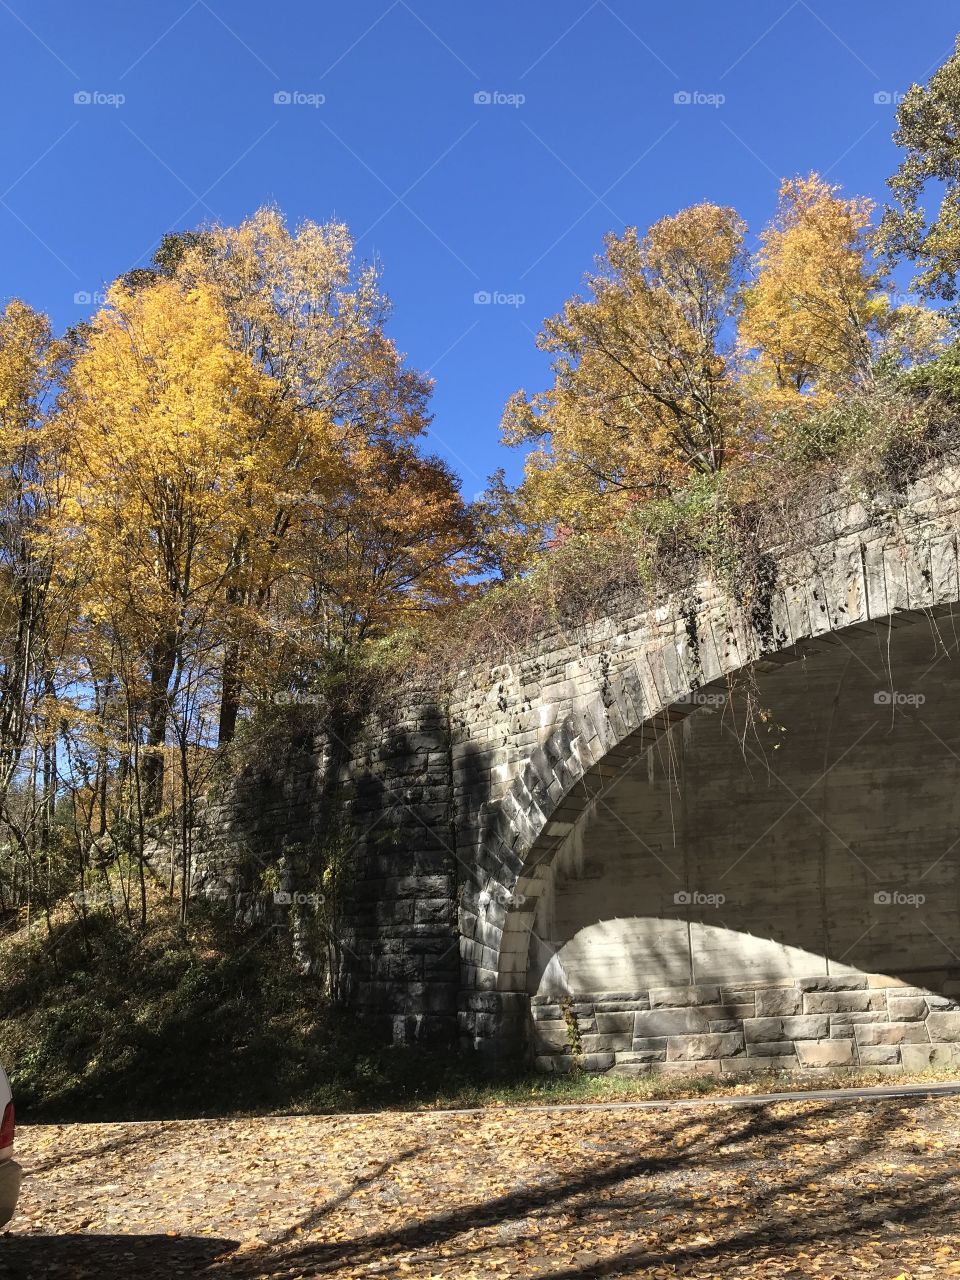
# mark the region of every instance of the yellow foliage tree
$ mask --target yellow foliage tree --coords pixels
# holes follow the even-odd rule
[[[6,795],[20,762],[33,719],[42,742],[42,770],[48,784],[55,770],[55,745],[48,727],[56,722],[53,666],[62,644],[67,592],[53,577],[55,556],[50,535],[50,520],[60,504],[59,441],[49,422],[64,361],[64,345],[53,338],[48,319],[16,299],[0,313],[0,807],[4,807]],[[48,807],[41,818],[48,827],[50,814]]]
[[[785,180],[780,188],[778,210],[771,224],[762,233],[753,282],[745,291],[740,333],[743,345],[757,354],[754,368],[774,401],[817,388],[822,394],[867,376],[872,364],[874,338],[889,308],[881,274],[869,268],[866,258],[866,234],[874,207],[868,199],[844,199],[837,188],[813,173],[808,177]]]
[[[145,810],[155,810],[161,799],[163,748],[170,711],[187,667],[201,649],[223,639],[219,612],[230,569],[229,548],[250,518],[239,495],[249,495],[253,445],[264,406],[275,394],[269,380],[232,346],[227,316],[213,291],[200,285],[185,291],[177,282],[163,279],[144,291],[113,287],[70,374],[65,412],[71,438],[63,521],[70,532],[75,574],[84,585],[85,624],[105,637],[103,663],[118,664],[145,748],[142,772]]]
[[[537,345],[555,356],[552,388],[530,399],[520,391],[508,404],[503,425],[507,443],[533,445],[522,487],[528,518],[547,527],[559,524],[577,528],[609,526],[626,504],[643,497],[670,492],[692,474],[712,473],[723,467],[738,450],[739,390],[732,375],[727,331],[742,277],[744,224],[733,210],[703,203],[657,223],[642,238],[635,229],[607,237],[604,257],[588,280],[589,298],[573,297],[559,315],[547,321]]]
[[[305,221],[291,232],[278,210],[266,207],[236,227],[217,227],[168,244],[162,258],[182,284],[201,282],[221,299],[233,346],[270,380],[271,397],[261,400],[259,430],[252,445],[251,494],[243,499],[247,515],[228,551],[228,599],[233,633],[225,645],[219,735],[223,743],[232,737],[245,686],[249,652],[257,649],[261,682],[269,652],[288,653],[289,646],[276,639],[286,624],[284,608],[296,613],[303,652],[319,653],[378,633],[416,606],[456,598],[469,567],[477,567],[477,532],[449,471],[439,462],[417,456],[412,445],[428,426],[431,383],[407,365],[384,329],[390,309],[372,266],[355,266],[350,232],[343,224]],[[293,584],[300,583],[308,594],[296,599]]]

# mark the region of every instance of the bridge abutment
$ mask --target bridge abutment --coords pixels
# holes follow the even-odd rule
[[[885,505],[830,501],[766,554],[763,589],[734,595],[720,582],[702,581],[660,604],[623,600],[609,616],[553,629],[500,667],[462,671],[446,694],[404,693],[352,736],[332,789],[318,786],[297,821],[315,830],[333,805],[350,823],[354,877],[342,930],[346,998],[401,1040],[454,1040],[494,1060],[535,1062],[543,1069],[745,1070],[774,1065],[916,1067],[960,1060],[960,680],[959,468],[927,474]],[[926,896],[921,906],[875,900],[883,892]],[[726,899],[723,917],[696,895]],[[922,692],[924,705],[896,701]]]

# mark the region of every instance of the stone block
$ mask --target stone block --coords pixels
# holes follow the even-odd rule
[[[688,1061],[676,1061],[652,1062],[647,1065],[647,1070],[658,1074],[707,1076],[719,1074],[722,1069],[720,1060],[690,1060]]]
[[[926,1020],[926,1026],[931,1041],[938,1042],[960,1042],[960,1012],[947,1012],[931,1011]]]
[[[927,1014],[927,1003],[924,998],[916,996],[899,997],[889,994],[887,998],[890,1018],[893,1021],[910,1021],[923,1020]]]
[[[580,1067],[583,1071],[595,1073],[606,1072],[615,1065],[615,1053],[611,1052],[598,1052],[585,1054],[577,1059]]]
[[[635,1037],[632,1044],[632,1051],[635,1053],[641,1053],[666,1051],[667,1043],[667,1037]]]
[[[831,1028],[842,1026],[853,1026],[859,1024],[871,1024],[884,1023],[889,1020],[888,1015],[885,1011],[876,1010],[867,1012],[844,1012],[831,1015],[830,1020]]]
[[[605,1012],[624,1012],[650,1009],[650,1005],[648,997],[639,997],[620,1000],[598,1000],[595,1004],[596,1013]]]
[[[609,1051],[618,1052],[630,1051],[632,1046],[632,1035],[628,1033],[616,1034],[586,1034],[581,1036],[581,1049],[584,1054],[590,1054]]]
[[[565,1021],[560,1020],[555,1022],[540,1021],[533,1024],[533,1041],[535,1048],[542,1051],[565,1052],[571,1052],[571,1047],[569,1029]]]
[[[854,1062],[854,1048],[852,1040],[797,1041],[796,1047],[801,1067],[830,1067],[851,1066]]]
[[[911,1022],[878,1024],[857,1024],[855,1028],[857,1044],[868,1046],[928,1042],[928,1035],[926,1027],[923,1023]]]
[[[755,1043],[779,1040],[809,1040],[824,1039],[829,1036],[829,1018],[825,1015],[801,1015],[793,1016],[744,1019],[744,1026],[746,1041]]]
[[[635,1014],[635,1034],[639,1037],[654,1037],[706,1033],[709,1029],[708,1021],[700,1009],[692,1007],[680,1009],[659,1009],[646,1012],[640,1011]]]
[[[730,1019],[716,1019],[710,1018],[708,1022],[709,1029],[711,1033],[737,1032],[741,1032],[742,1026],[742,1021],[736,1018]]]
[[[881,1011],[886,1011],[886,995],[882,992],[859,991],[825,992],[806,992],[803,997],[804,1012],[809,1014]]]
[[[729,987],[721,985],[720,992],[720,1003],[725,1004],[751,1004],[755,1005],[757,988],[747,987]]]
[[[867,979],[867,986],[872,989],[895,988],[913,994],[918,993],[911,982],[905,979],[890,975],[876,974],[868,974]]]
[[[798,1060],[795,1054],[788,1056],[754,1057],[750,1056],[721,1060],[721,1069],[724,1073],[793,1070],[798,1069]]]
[[[857,1047],[861,1066],[889,1066],[898,1064],[900,1060],[901,1047],[894,1045],[880,1045],[872,1046],[862,1045]],[[920,1049],[926,1046],[915,1046]],[[902,1046],[908,1048],[913,1046]]]
[[[752,1042],[746,1044],[746,1052],[748,1056],[765,1057],[786,1057],[794,1054],[794,1043],[790,1041],[773,1041],[769,1042]]]
[[[667,1043],[667,1060],[672,1062],[711,1059],[715,1060],[727,1057],[733,1057],[743,1052],[743,1038],[741,1033],[704,1034],[670,1037]]]
[[[802,992],[834,992],[858,990],[865,990],[868,986],[868,978],[866,974],[856,974],[852,975],[826,975],[799,979],[796,984]]]
[[[659,1050],[654,1050],[623,1052],[616,1052],[616,1066],[635,1066],[647,1064],[651,1062],[665,1060],[666,1054],[666,1047]]]
[[[945,995],[941,995],[930,992],[923,993],[926,1002],[930,1010],[944,1011],[949,1010],[957,1010],[960,1006],[955,998],[951,998]]]
[[[757,1017],[774,1017],[796,1015],[802,1013],[802,993],[795,987],[788,988],[762,988],[757,990],[755,1004]]]
[[[572,1057],[566,1057],[558,1055],[536,1056],[534,1063],[535,1070],[539,1072],[559,1074],[569,1074],[574,1068],[574,1061]]]
[[[709,1021],[720,1020],[735,1021],[739,1024],[744,1018],[755,1016],[755,1002],[745,1003],[721,1003],[717,1005],[702,1006],[701,1011]]]
[[[650,1005],[651,1009],[664,1008],[678,1008],[705,1005],[715,1005],[720,1003],[720,992],[718,986],[688,986],[684,987],[652,988],[649,993]]]
[[[631,1012],[606,1013],[598,1012],[596,1016],[597,1031],[602,1034],[617,1033],[623,1033],[632,1036],[634,1031],[635,1014]]]
[[[900,1048],[901,1058],[904,1070],[912,1072],[919,1072],[931,1067],[942,1068],[960,1068],[960,1045],[948,1043],[922,1044],[905,1043]]]

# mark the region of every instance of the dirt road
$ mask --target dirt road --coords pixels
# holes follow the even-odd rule
[[[19,1155],[26,1171],[20,1212],[0,1245],[0,1277],[141,1280],[180,1275],[218,1280],[252,1280],[256,1277],[500,1277],[799,1277],[960,1277],[960,1098],[806,1099],[737,1107],[699,1106],[657,1111],[623,1107],[285,1118],[23,1127]]]

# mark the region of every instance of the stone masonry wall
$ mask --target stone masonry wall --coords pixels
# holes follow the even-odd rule
[[[548,1005],[532,1005],[528,971],[530,933],[540,902],[552,892],[554,857],[590,805],[688,716],[700,714],[692,692],[720,690],[745,669],[770,672],[840,646],[882,645],[893,628],[930,619],[945,653],[959,600],[960,466],[938,466],[884,503],[859,504],[824,496],[820,509],[770,553],[771,579],[761,598],[735,599],[718,583],[704,581],[659,604],[625,600],[612,616],[585,625],[555,628],[499,667],[465,669],[449,696],[413,690],[350,731],[317,733],[235,785],[231,798],[209,819],[210,837],[200,881],[222,879],[241,903],[251,890],[230,867],[242,847],[262,866],[324,837],[334,816],[351,832],[352,884],[342,931],[344,992],[357,1009],[375,1018],[398,1039],[449,1037],[458,1025],[462,1044],[497,1056],[528,1054],[532,1027],[557,1022]],[[582,996],[583,1036],[599,1067],[618,1055],[663,1051],[663,1066],[681,1061],[730,1063],[764,1056],[748,1045],[789,1045],[780,1058],[894,1049],[941,1044],[957,1010],[892,983],[890,987],[792,988],[796,1012],[781,1016],[819,1021],[774,1026],[759,987],[737,1001],[731,1017],[697,1013],[725,1006],[725,991],[663,1008],[691,1026],[674,1034],[637,1034],[638,1020],[660,1008],[601,1008],[617,999]],[[864,1000],[867,1008],[807,1011],[816,996]],[[908,1017],[896,1002],[924,999],[929,1013]],[[627,1002],[651,1001],[650,988],[630,995]],[[634,1048],[634,1040],[665,1041],[655,1049]],[[619,1036],[617,1048],[586,1037]],[[633,1026],[600,1025],[618,1014]],[[568,1058],[556,1045],[539,1058]],[[854,1014],[881,1015],[876,1021],[852,1022]]]
[[[467,879],[461,890],[462,981],[461,1032],[467,1044],[495,1056],[515,1051],[529,1023],[528,969],[530,936],[541,900],[552,892],[552,869],[557,852],[591,805],[599,804],[625,768],[639,762],[677,724],[699,713],[692,692],[723,692],[741,671],[770,672],[839,647],[885,649],[885,637],[900,626],[929,621],[941,656],[948,652],[957,623],[952,613],[959,601],[957,540],[960,525],[960,469],[951,461],[922,476],[904,493],[890,495],[886,502],[837,502],[828,493],[808,520],[784,529],[785,544],[770,548],[767,594],[747,601],[732,598],[717,582],[703,581],[654,607],[624,602],[618,616],[554,632],[493,671],[463,671],[450,704],[458,866]]]
[[[341,967],[337,982],[343,999],[379,1026],[395,1041],[422,1040],[450,1041],[455,1035],[460,969],[456,921],[457,874],[453,855],[449,739],[446,712],[435,695],[413,689],[381,707],[377,713],[339,732],[302,733],[275,755],[265,748],[262,761],[238,777],[219,806],[207,814],[195,884],[198,891],[230,896],[239,915],[269,927],[290,926],[296,947],[298,936],[296,893],[315,887],[311,877],[325,840],[337,838],[348,863],[342,914],[336,928]],[[280,888],[295,901],[279,904],[261,888],[265,873],[284,867]]]
[[[700,986],[579,996],[564,1007],[544,997],[533,997],[531,1033],[539,1071],[567,1073],[576,1065],[587,1071],[628,1075],[649,1072],[739,1073],[765,1070],[878,1067],[916,1072],[928,1067],[960,1067],[960,967],[949,976],[941,975],[937,984],[954,995],[946,997],[883,975],[818,977],[745,987]]]

